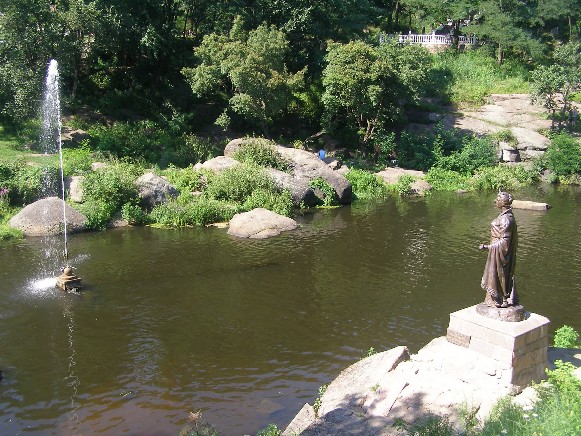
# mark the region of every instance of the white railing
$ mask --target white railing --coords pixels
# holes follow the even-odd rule
[[[409,34],[380,34],[380,43],[386,42],[389,39],[395,39],[400,43],[405,43],[427,45],[451,45],[452,41],[451,36],[430,34]],[[459,44],[472,45],[476,45],[476,35],[471,36],[459,36]]]

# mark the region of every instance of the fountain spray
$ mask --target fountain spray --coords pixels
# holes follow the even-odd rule
[[[56,144],[59,153],[61,184],[61,192],[63,208],[63,227],[64,243],[63,256],[65,265],[61,269],[62,274],[58,277],[56,286],[66,291],[80,289],[80,285],[81,279],[73,274],[74,268],[68,264],[67,229],[64,176],[61,129],[62,127],[61,121],[59,88],[59,82],[58,63],[54,59],[50,61],[46,78],[46,88],[43,105],[42,141],[47,144]]]

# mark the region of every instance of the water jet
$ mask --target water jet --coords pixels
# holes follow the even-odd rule
[[[46,152],[50,151],[55,143],[58,149],[60,166],[63,224],[64,250],[64,257],[65,265],[61,269],[62,274],[57,278],[56,287],[66,291],[71,290],[79,290],[81,287],[81,279],[74,275],[74,268],[68,264],[67,233],[67,224],[64,177],[62,145],[61,128],[61,114],[60,107],[58,62],[54,59],[50,61],[46,77],[44,98],[42,112],[42,133],[41,140],[44,144]]]

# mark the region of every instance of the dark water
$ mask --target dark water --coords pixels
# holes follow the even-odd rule
[[[71,236],[68,251],[86,287],[81,295],[69,295],[37,281],[57,270],[58,260],[46,261],[46,241],[32,238],[0,247],[0,367],[5,377],[0,383],[0,434],[88,434],[175,435],[187,422],[188,412],[199,411],[225,435],[253,434],[273,422],[283,429],[305,402],[314,402],[319,388],[373,347],[378,351],[405,344],[413,353],[434,338],[445,334],[450,312],[481,302],[485,294],[478,288],[486,254],[476,248],[488,239],[490,222],[496,215],[494,194],[436,195],[423,199],[351,206],[303,216],[300,229],[262,242],[230,238],[222,228],[169,230],[140,228]],[[581,232],[581,191],[546,189],[517,194],[517,198],[549,202],[555,207],[548,212],[514,211],[519,226],[518,285],[524,307],[552,319],[552,330],[566,323],[581,331]]]

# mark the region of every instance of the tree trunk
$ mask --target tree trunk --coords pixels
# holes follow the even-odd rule
[[[501,65],[503,60],[503,54],[501,45],[499,43],[497,51],[497,61],[498,65]]]

